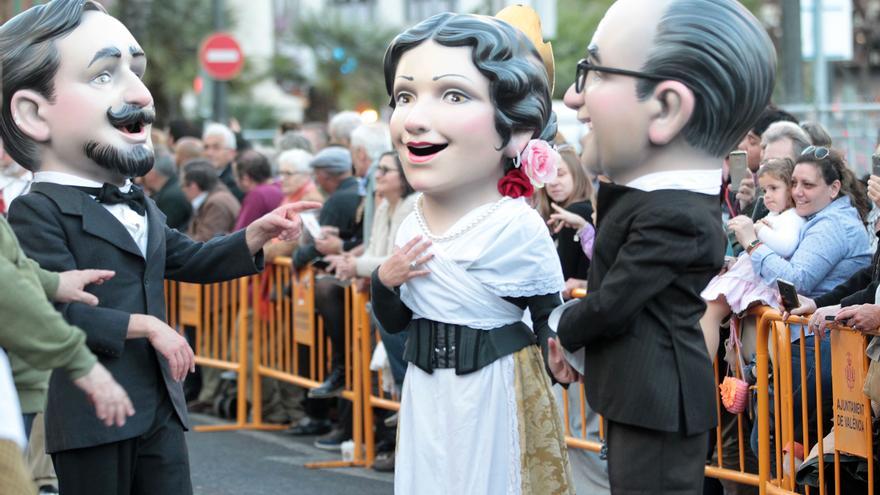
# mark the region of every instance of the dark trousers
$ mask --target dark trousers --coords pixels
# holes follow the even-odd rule
[[[30,439],[30,434],[32,429],[34,420],[36,416],[36,413],[24,413],[22,416],[23,420],[26,438]]]
[[[656,495],[660,494],[677,495],[693,495],[702,493],[702,487],[708,443],[708,432],[687,436],[682,433],[657,431],[609,421],[607,431],[608,471],[612,495]]]
[[[332,369],[345,369],[345,289],[335,277],[328,276],[316,277],[315,286],[315,302],[316,310],[323,320],[324,335],[332,342]]]
[[[160,406],[153,424],[149,430],[139,437],[97,446],[58,452],[52,456],[58,478],[60,494],[68,495],[192,495],[188,454],[183,428],[167,397]]]

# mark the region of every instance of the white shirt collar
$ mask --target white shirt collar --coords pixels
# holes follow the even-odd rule
[[[208,192],[204,191],[196,196],[191,202],[192,207],[194,211],[198,210],[208,197]]]
[[[99,188],[103,186],[103,183],[68,173],[52,171],[41,171],[34,174],[33,182],[48,182],[63,185],[87,187],[95,187]],[[131,181],[127,179],[124,185],[119,189],[123,192],[128,192],[131,186]]]
[[[640,177],[630,182],[625,186],[647,192],[666,189],[677,190],[684,190],[703,194],[716,195],[720,194],[722,173],[721,168],[705,170],[675,170],[652,173]]]

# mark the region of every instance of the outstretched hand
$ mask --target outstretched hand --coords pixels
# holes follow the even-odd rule
[[[565,384],[572,383],[578,380],[580,376],[577,372],[565,359],[562,347],[557,338],[550,338],[548,341],[548,367],[552,373],[557,382]]]
[[[283,241],[289,241],[297,239],[302,231],[302,221],[298,213],[308,210],[320,208],[322,204],[315,202],[297,202],[283,205],[257,219],[246,228],[246,242],[252,255],[257,253],[267,242],[276,237]]]
[[[93,284],[99,285],[115,276],[115,271],[105,270],[87,269],[89,270],[72,270],[59,273],[59,284],[54,297],[54,301],[61,303],[81,302],[95,307],[99,302],[96,296],[83,290],[87,286]]]
[[[395,247],[392,255],[378,268],[378,276],[383,285],[389,288],[398,287],[413,278],[428,275],[431,271],[418,267],[423,265],[433,258],[433,254],[425,252],[431,244],[430,240],[422,242],[422,236],[416,236],[402,247]]]

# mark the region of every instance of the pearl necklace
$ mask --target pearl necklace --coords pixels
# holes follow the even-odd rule
[[[423,196],[419,196],[414,213],[421,229],[425,234],[427,238],[434,242],[447,242],[456,239],[471,230],[490,216],[503,204],[512,198],[505,196],[501,198],[494,203],[481,214],[462,227],[450,234],[439,236],[433,234],[428,227],[422,212],[422,208]]]

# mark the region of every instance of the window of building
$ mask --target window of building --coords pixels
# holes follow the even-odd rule
[[[328,3],[336,13],[340,15],[343,19],[348,19],[362,21],[375,21],[376,17],[376,0],[330,0]]]
[[[408,22],[414,23],[425,19],[435,14],[448,11],[453,12],[457,11],[459,2],[456,0],[405,0],[406,6],[406,17]]]

